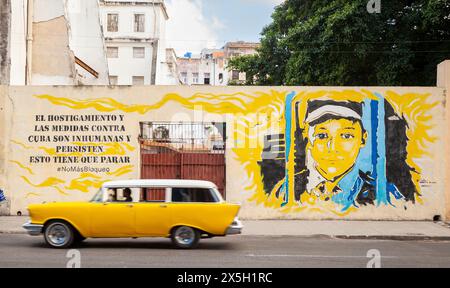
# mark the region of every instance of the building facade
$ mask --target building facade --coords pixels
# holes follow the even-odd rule
[[[177,83],[175,78],[171,74],[166,55],[165,31],[166,23],[169,17],[163,0],[159,0],[117,1],[105,0],[100,1],[101,11],[101,17],[107,50],[108,63],[110,71],[110,81],[112,85],[165,85]]]
[[[223,51],[220,49],[203,49],[200,55],[196,55],[189,57],[178,58],[178,63],[181,83],[184,85],[203,85],[222,86],[227,84],[227,79],[223,77],[227,75],[224,63]]]
[[[241,42],[229,42],[221,49],[203,49],[200,55],[195,55],[192,57],[186,57],[178,58],[178,64],[180,72],[180,80],[185,85],[201,85],[224,86],[231,84],[241,84],[245,83],[246,75],[237,71],[228,70],[227,66],[228,62],[231,58],[244,55],[251,55],[256,53],[256,50],[259,44],[240,41]]]
[[[8,25],[2,27],[2,32],[7,33],[9,52],[6,61],[9,65],[8,72],[9,76],[1,79],[8,79],[9,85],[109,85],[109,76],[102,30],[99,20],[99,6],[97,0],[78,1],[74,0],[18,0],[10,2],[10,9],[4,10],[9,16],[8,21]]]
[[[223,49],[224,51],[225,65],[228,65],[228,61],[234,57],[249,55],[253,55],[253,54],[257,53],[257,48],[261,45],[258,43],[247,42],[241,41],[235,42],[227,42]],[[245,83],[246,78],[246,74],[238,71],[232,70],[227,70],[228,75],[227,76],[228,80],[228,84],[237,84],[241,85]]]

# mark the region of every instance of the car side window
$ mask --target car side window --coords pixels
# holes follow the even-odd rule
[[[110,188],[112,189],[108,189],[108,201],[106,202],[115,203],[124,203],[133,202],[133,190],[130,188]]]
[[[210,189],[200,188],[172,188],[172,202],[177,203],[215,203],[220,201],[215,196]]]
[[[166,189],[164,188],[143,188],[141,189],[140,198],[140,202],[145,202],[149,203],[156,202],[156,203],[161,202],[165,202],[166,196]]]

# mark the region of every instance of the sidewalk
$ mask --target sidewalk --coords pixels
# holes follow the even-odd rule
[[[397,221],[393,222],[383,221],[309,221],[287,220],[261,220],[259,221],[243,221],[244,225],[243,235],[248,236],[283,236],[314,237],[321,236],[348,239],[383,239],[406,240],[441,240],[450,241],[450,224],[441,223],[414,221]],[[30,219],[27,217],[0,217],[0,233],[23,234],[25,233],[21,226]]]
[[[259,221],[244,221],[244,235],[267,236],[297,236],[304,237],[321,236],[348,239],[383,239],[406,240],[441,240],[450,241],[450,225],[442,222],[437,223],[421,221],[309,221],[287,220],[263,220]]]

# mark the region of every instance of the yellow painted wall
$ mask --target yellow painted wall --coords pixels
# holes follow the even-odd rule
[[[3,87],[3,102],[8,103],[7,98],[12,100],[4,114],[5,120],[0,127],[0,133],[6,152],[2,154],[6,167],[2,185],[11,204],[11,214],[15,215],[19,211],[25,214],[27,204],[48,201],[74,201],[90,199],[103,182],[110,180],[140,178],[139,149],[139,122],[148,121],[227,122],[227,195],[229,201],[242,203],[241,217],[248,219],[406,219],[431,219],[436,215],[445,214],[445,135],[446,127],[444,115],[444,88],[350,87],[184,87],[178,86],[140,87],[45,87]],[[269,134],[286,133],[286,100],[292,96],[292,103],[299,103],[300,114],[306,114],[306,102],[324,98],[336,101],[357,101],[386,99],[394,109],[396,113],[408,121],[408,155],[407,164],[416,170],[410,177],[418,191],[414,202],[392,199],[392,204],[378,203],[346,209],[304,192],[300,202],[294,200],[292,188],[289,199],[279,197],[264,190],[260,166],[265,136]],[[129,157],[130,161],[125,163],[69,164],[55,163],[55,156],[71,156],[80,160],[86,153],[62,153],[55,150],[57,146],[79,145],[70,138],[78,135],[130,136],[130,141],[107,143],[92,143],[88,146],[102,146],[103,152],[90,155],[101,157]],[[76,116],[97,115],[123,117],[123,121],[74,123],[69,121],[48,122],[50,116]],[[51,125],[87,125],[89,132],[56,132],[51,130]],[[96,125],[124,125],[125,132],[99,132],[90,130]],[[295,179],[295,149],[290,152],[285,179]],[[31,136],[44,137],[68,137],[72,140],[56,142],[35,141]],[[37,156],[49,156],[52,163],[33,163]],[[63,172],[64,167],[75,167],[79,171]],[[46,125],[50,126],[50,131],[43,131]],[[82,171],[88,165],[92,171]]]

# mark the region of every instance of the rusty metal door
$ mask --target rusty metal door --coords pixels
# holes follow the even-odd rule
[[[225,140],[225,123],[177,123],[155,122],[146,122],[141,124],[140,148],[141,158],[141,179],[176,179],[203,180],[212,182],[216,184],[221,194],[225,199],[226,193]],[[202,131],[209,131],[206,134]]]

